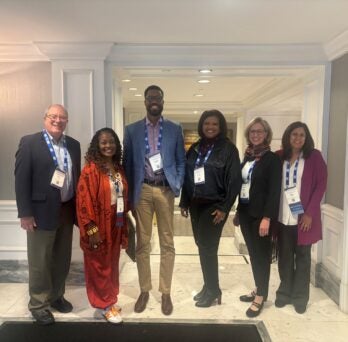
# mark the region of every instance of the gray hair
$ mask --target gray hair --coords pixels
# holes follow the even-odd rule
[[[59,108],[63,109],[65,115],[68,117],[68,112],[67,110],[63,105],[59,104],[53,104],[49,105],[45,111],[44,116],[46,117],[49,111],[52,107],[61,107]]]

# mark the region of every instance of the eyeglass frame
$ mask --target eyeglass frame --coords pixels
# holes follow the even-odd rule
[[[250,130],[249,133],[251,135],[256,135],[254,134],[258,135],[261,135],[267,133],[265,129],[261,129],[263,130]]]
[[[55,114],[46,114],[46,117],[50,119],[50,120],[57,121],[58,119],[63,122],[67,122],[68,120],[68,116],[64,116]]]

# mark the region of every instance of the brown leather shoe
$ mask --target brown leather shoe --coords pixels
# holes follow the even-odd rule
[[[172,313],[173,309],[173,305],[171,299],[170,294],[162,294],[162,306],[161,304],[162,313],[165,315],[170,315]]]
[[[149,299],[149,292],[141,292],[136,302],[134,307],[134,311],[137,313],[140,313],[144,311],[146,307],[147,303]]]

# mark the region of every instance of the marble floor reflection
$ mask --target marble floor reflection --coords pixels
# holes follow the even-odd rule
[[[175,239],[176,245],[176,257],[172,291],[174,310],[172,316],[164,316],[161,312],[161,295],[158,290],[159,250],[158,243],[155,238],[151,256],[153,287],[147,308],[142,314],[136,314],[133,310],[134,304],[139,294],[136,265],[123,252],[120,261],[121,267],[119,304],[122,308],[122,314],[124,321],[161,321],[180,322],[187,321],[204,323],[209,322],[235,323],[240,321],[258,324],[262,331],[264,341],[286,342],[293,341],[329,341],[346,342],[348,338],[348,315],[340,311],[338,307],[321,289],[312,287],[309,305],[306,313],[302,315],[297,314],[292,306],[287,306],[281,309],[274,307],[275,292],[278,285],[278,275],[276,265],[272,265],[269,300],[265,305],[263,312],[256,320],[249,320],[244,314],[249,305],[238,300],[239,295],[248,293],[253,286],[251,270],[246,257],[239,255],[233,244],[233,237],[222,237],[219,251],[220,283],[222,291],[222,305],[215,305],[209,308],[195,308],[192,296],[202,287],[202,279],[197,251],[191,237],[176,237]],[[31,320],[31,316],[27,309],[28,296],[27,291],[27,269],[25,261],[17,262],[10,262],[0,261],[0,321],[13,320]],[[67,285],[66,298],[74,304],[73,313],[65,314],[54,312],[57,321],[79,321],[104,320],[99,312],[89,305],[86,295],[83,276],[83,266],[79,263],[73,263]]]

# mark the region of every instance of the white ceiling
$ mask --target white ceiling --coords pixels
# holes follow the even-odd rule
[[[0,42],[51,41],[108,41],[122,43],[156,43],[255,44],[302,44],[319,43],[324,44],[333,39],[348,28],[348,1],[342,0],[0,0]]]
[[[244,45],[295,44],[326,45],[348,29],[348,1],[342,0],[0,0],[0,43],[53,42],[106,42],[134,44],[213,44]],[[149,68],[123,68],[115,71],[119,78],[131,78],[131,83],[122,83],[124,99],[127,108],[132,112],[143,108],[143,98],[134,98],[134,91],[129,91],[128,87],[136,87],[141,94],[147,86],[153,83],[161,86],[165,90],[166,113],[185,115],[213,107],[217,107],[232,116],[245,109],[270,105],[278,109],[300,110],[302,105],[301,80],[314,70],[314,67],[293,68],[289,67],[253,67],[217,68],[212,65],[213,73],[205,77],[211,80],[210,84],[198,84],[197,80],[202,77],[195,68],[172,67],[165,69],[159,67]],[[205,96],[201,98],[193,97],[197,93],[201,93]]]

